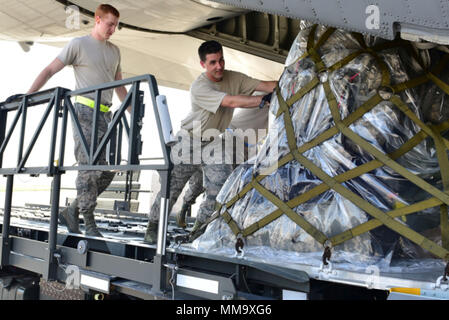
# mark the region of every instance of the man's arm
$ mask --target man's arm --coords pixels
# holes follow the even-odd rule
[[[278,83],[277,81],[261,81],[258,86],[257,86],[255,91],[259,91],[269,93],[273,92],[276,87]]]
[[[47,82],[51,77],[62,69],[66,66],[62,63],[62,61],[57,58],[55,58],[38,76],[27,93],[28,94],[39,91]]]
[[[224,107],[235,108],[253,108],[258,107],[262,100],[263,96],[264,95],[250,96],[240,95],[234,96],[226,95],[223,99],[220,106]]]
[[[263,95],[250,96],[240,95],[232,96],[228,95],[222,99],[221,106],[225,107],[236,108],[253,108],[258,107],[262,101]],[[254,91],[257,91],[269,93],[273,92],[277,85],[277,81],[261,81]]]
[[[121,87],[119,87],[115,88],[115,91],[120,100],[121,101],[123,102],[126,97],[127,93],[128,93],[126,88],[123,86]],[[117,72],[115,78],[116,82],[118,80],[122,80],[122,74],[121,72]],[[131,112],[131,105],[129,105],[127,109],[128,112]]]

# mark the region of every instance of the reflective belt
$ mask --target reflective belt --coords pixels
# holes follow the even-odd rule
[[[84,105],[93,109],[95,108],[95,101],[91,99],[81,96],[76,96],[75,101],[77,103],[83,104]],[[105,113],[108,112],[109,112],[109,107],[105,105],[101,104],[100,107],[100,111]]]

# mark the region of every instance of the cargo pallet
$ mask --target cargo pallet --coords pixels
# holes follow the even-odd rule
[[[169,181],[172,165],[170,161],[170,125],[163,121],[166,105],[160,102],[156,79],[150,74],[75,91],[59,88],[44,91],[22,97],[20,101],[0,104],[0,172],[7,180],[4,209],[1,213],[0,265],[0,281],[3,294],[0,298],[11,299],[36,299],[44,297],[36,293],[36,289],[42,281],[51,284],[65,284],[65,290],[82,289],[86,298],[125,297],[135,299],[214,299],[218,300],[249,299],[320,299],[350,297],[373,299],[395,298],[408,293],[398,292],[389,293],[390,288],[420,288],[421,295],[448,298],[447,284],[441,283],[441,269],[432,274],[376,274],[375,280],[370,273],[340,270],[329,265],[321,266],[298,265],[293,268],[247,258],[236,247],[236,256],[230,257],[197,251],[187,245],[180,244],[178,240],[186,235],[186,231],[175,227],[169,216],[168,207]],[[146,221],[142,219],[143,215],[121,212],[132,227],[128,228],[122,224],[113,225],[114,220],[104,211],[104,239],[68,233],[65,227],[58,226],[58,215],[60,208],[61,175],[68,171],[77,170],[112,170],[127,171],[157,170],[162,180],[161,190],[162,198],[157,245],[150,245],[143,243]],[[96,93],[95,114],[98,115],[101,91],[131,84],[129,92],[113,119],[104,139],[97,145],[93,144],[89,149],[84,141],[84,149],[90,160],[87,166],[65,166],[64,161],[65,143],[68,119],[72,120],[77,131],[81,132],[70,97],[91,92]],[[14,177],[19,174],[32,176],[43,173],[53,178],[50,207],[18,208],[12,206]],[[159,165],[140,164],[141,142],[140,131],[144,114],[144,97],[146,91],[141,90],[143,83],[147,83],[162,148],[164,163]],[[52,121],[52,133],[50,137],[50,151],[47,166],[42,167],[26,166],[28,158],[41,131],[47,120]],[[42,104],[48,105],[28,147],[24,153],[27,109]],[[4,168],[2,164],[5,150],[19,120],[21,120],[17,165],[12,168]],[[127,165],[121,165],[121,144],[124,127],[128,135]],[[97,165],[98,156],[105,147],[108,151],[110,165]],[[129,128],[124,121],[124,113],[128,104],[133,105]],[[7,119],[10,112],[17,112],[11,126],[7,128]],[[39,219],[35,214],[38,210],[46,212]],[[94,116],[93,131],[97,134],[96,116]],[[59,141],[59,155],[56,162],[56,152]],[[409,293],[407,297],[418,297]]]

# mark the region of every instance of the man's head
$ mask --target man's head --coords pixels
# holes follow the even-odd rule
[[[102,40],[107,40],[111,37],[115,30],[118,25],[120,15],[119,11],[112,6],[108,4],[102,4],[97,7],[95,14],[95,26],[93,31],[97,39]]]
[[[208,78],[212,81],[217,82],[222,81],[225,63],[223,56],[223,52],[222,45],[216,41],[211,41],[206,41],[199,47],[198,52],[200,59],[200,63],[202,67],[206,69],[206,74]]]

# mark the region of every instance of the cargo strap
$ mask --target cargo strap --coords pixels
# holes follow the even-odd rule
[[[78,103],[79,103],[90,108],[95,109],[95,101],[91,99],[81,96],[76,96],[75,98],[75,102]],[[110,109],[108,106],[101,104],[100,105],[100,111],[105,113],[110,111]]]
[[[443,189],[447,194],[449,190],[449,161],[446,148],[444,144],[443,139],[433,127],[435,145],[437,152],[437,156],[440,167],[441,175],[443,183]],[[447,204],[442,204],[440,207],[440,225],[442,240],[442,245],[444,248],[449,250],[449,225],[448,208]]]
[[[449,147],[449,141],[440,135],[449,128],[449,120],[434,126],[424,124],[396,94],[431,81],[449,95],[449,85],[436,77],[449,64],[449,55],[445,55],[434,69],[414,79],[392,85],[388,68],[376,52],[400,46],[411,52],[409,43],[402,40],[385,42],[371,48],[367,47],[361,35],[356,33],[352,34],[362,48],[327,68],[317,51],[336,29],[328,28],[315,44],[315,35],[317,28],[316,24],[311,29],[307,43],[307,51],[295,61],[295,65],[308,56],[315,62],[317,75],[288,99],[284,100],[280,87],[275,88],[279,106],[277,117],[283,115],[287,140],[291,152],[261,174],[256,176],[235,196],[225,204],[218,204],[218,210],[235,235],[249,236],[285,214],[318,242],[325,246],[326,242],[333,247],[383,225],[389,228],[437,256],[445,260],[449,260],[449,223],[448,216],[449,194],[449,160],[447,154]],[[342,185],[345,182],[386,165],[431,195],[429,199],[409,205],[396,203],[393,210],[385,213]],[[399,148],[389,154],[384,154],[351,130],[348,127],[384,100],[395,106],[412,120],[421,130]],[[329,80],[330,73],[343,67],[361,54],[369,54],[373,57],[381,72],[381,82],[378,92],[345,118],[341,119],[336,99],[331,90]],[[299,215],[292,209],[331,189],[338,193],[375,218],[327,239],[326,235]],[[342,134],[359,145],[364,150],[374,156],[375,159],[332,178],[302,154],[337,134]],[[305,143],[298,147],[289,109],[299,100],[318,86],[320,83],[323,87],[335,125],[323,132],[311,141]],[[294,159],[324,182],[323,183],[292,199],[285,202],[263,186],[262,179]],[[427,138],[432,138],[435,143],[443,181],[443,192],[412,173],[395,161]],[[253,224],[241,230],[228,211],[238,200],[243,198],[250,191],[254,189],[278,208]],[[395,219],[436,206],[440,206],[441,229],[443,246],[440,246],[399,222]],[[412,55],[420,65],[424,65],[413,51]],[[320,77],[320,73],[328,72],[327,77]]]

